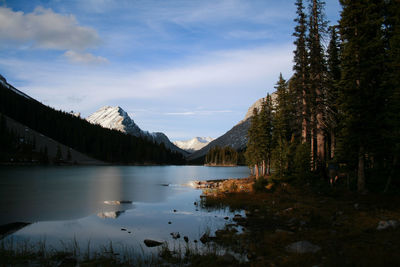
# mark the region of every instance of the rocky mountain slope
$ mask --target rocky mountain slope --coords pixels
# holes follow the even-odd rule
[[[243,120],[242,120],[230,130],[221,136],[217,138],[201,149],[188,156],[188,161],[193,161],[202,157],[204,157],[211,148],[217,146],[223,147],[228,145],[236,150],[245,150],[248,138],[247,137],[248,130],[250,126],[252,114],[255,107],[259,112],[264,98],[260,98],[249,108]],[[271,96],[273,102],[275,102],[277,96],[274,92]]]
[[[88,122],[99,125],[105,128],[117,130],[137,137],[142,137],[152,141],[158,144],[162,143],[168,148],[173,151],[179,152],[184,155],[189,154],[175,145],[174,145],[164,133],[158,132],[151,133],[147,131],[143,131],[134,121],[128,114],[128,113],[118,106],[106,106],[101,108],[97,111],[86,118]]]
[[[199,150],[214,140],[214,138],[208,137],[194,137],[193,139],[182,141],[177,141],[173,142],[176,146],[190,153],[192,153],[198,150]]]

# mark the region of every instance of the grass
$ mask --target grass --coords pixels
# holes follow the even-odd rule
[[[400,228],[380,231],[376,229],[379,221],[392,219],[400,221],[400,197],[375,194],[363,195],[354,194],[343,189],[331,189],[322,194],[319,187],[317,191],[309,186],[295,187],[285,183],[277,183],[274,189],[267,192],[256,192],[249,194],[221,194],[216,197],[208,197],[203,199],[201,205],[207,209],[228,207],[232,210],[246,210],[247,219],[239,224],[245,227],[246,231],[233,237],[226,236],[226,239],[218,242],[247,253],[251,265],[258,266],[400,266]],[[290,243],[306,240],[321,247],[320,252],[301,254],[290,253],[285,249]]]

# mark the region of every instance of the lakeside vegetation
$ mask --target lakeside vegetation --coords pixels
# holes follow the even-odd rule
[[[244,159],[243,153],[239,151],[239,152],[232,148],[233,147],[226,146],[228,147],[222,147],[216,146],[211,148],[207,154],[206,153],[204,164],[207,166],[231,166],[244,165],[245,162]]]

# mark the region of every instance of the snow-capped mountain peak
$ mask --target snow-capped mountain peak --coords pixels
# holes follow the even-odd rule
[[[167,136],[164,134],[159,132],[151,133],[147,131],[143,131],[134,121],[128,114],[128,113],[118,106],[104,106],[90,116],[85,119],[92,124],[97,124],[105,128],[114,129],[135,136],[145,138],[152,141],[156,143],[164,143],[164,145],[172,151],[176,151],[185,155],[188,154],[187,153],[171,143]]]
[[[113,129],[133,135],[138,137],[146,135],[135,123],[129,116],[126,111],[124,111],[121,107],[117,106],[104,106],[90,116],[85,119],[93,124],[97,124],[105,128]]]
[[[193,152],[199,150],[205,146],[209,143],[214,140],[214,138],[208,137],[194,137],[194,138],[189,140],[183,141],[175,141],[174,144],[180,148],[184,150],[189,152]]]

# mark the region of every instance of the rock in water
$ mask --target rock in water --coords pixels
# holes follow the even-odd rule
[[[162,245],[163,243],[158,241],[147,239],[146,240],[145,238],[144,243],[147,247],[154,247]]]
[[[378,223],[377,230],[384,230],[389,228],[393,228],[393,229],[397,228],[397,227],[399,224],[399,222],[395,220],[389,220],[387,221],[381,221]]]
[[[318,246],[313,244],[308,241],[298,241],[287,246],[286,249],[289,252],[301,254],[306,253],[314,253],[318,252],[321,248]]]

